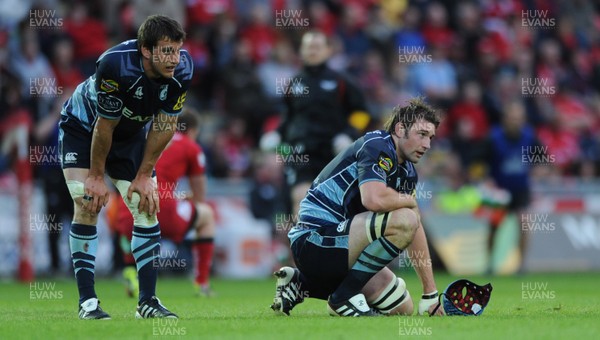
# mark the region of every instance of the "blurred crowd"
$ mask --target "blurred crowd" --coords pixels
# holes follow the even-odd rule
[[[194,58],[195,72],[187,103],[201,112],[203,127],[200,141],[207,155],[209,176],[220,178],[250,178],[272,180],[264,160],[269,158],[259,154],[257,145],[261,135],[276,128],[284,109],[282,92],[277,90],[278,80],[292,77],[302,67],[297,51],[302,33],[310,29],[322,30],[330,38],[333,54],[329,61],[331,68],[347,73],[365,93],[371,118],[368,128],[376,128],[394,106],[413,96],[422,95],[447,114],[437,138],[436,148],[443,154],[454,153],[463,172],[477,169],[476,148],[494,125],[500,123],[505,102],[520,101],[526,109],[526,123],[532,126],[539,140],[554,161],[544,175],[559,176],[597,177],[600,171],[600,5],[590,0],[555,1],[545,0],[481,0],[477,1],[373,0],[94,0],[87,1],[30,0],[6,0],[0,6],[0,133],[5,134],[9,122],[16,114],[31,125],[33,145],[55,145],[55,126],[61,105],[79,83],[93,73],[97,56],[113,45],[136,36],[137,27],[149,14],[160,13],[168,15],[183,23],[188,36],[184,46]],[[2,151],[0,167],[6,169],[8,156]]]

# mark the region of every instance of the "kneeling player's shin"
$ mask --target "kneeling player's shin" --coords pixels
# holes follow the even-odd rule
[[[357,294],[372,277],[391,262],[394,258],[398,256],[401,250],[386,238],[381,230],[385,230],[387,222],[387,218],[379,219],[378,216],[383,214],[373,214],[367,220],[367,225],[374,225],[379,231],[374,234],[381,235],[369,244],[362,252],[350,270],[345,278],[332,295],[331,300],[335,303],[345,300]]]
[[[400,278],[394,278],[389,284],[382,292],[370,305],[384,314],[390,314],[394,310],[399,307],[403,304],[410,300],[410,296],[409,292],[406,288],[406,284],[404,280]]]

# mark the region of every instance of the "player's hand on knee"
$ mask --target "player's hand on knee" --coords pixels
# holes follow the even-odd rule
[[[105,207],[108,202],[109,196],[108,189],[102,176],[88,176],[85,181],[84,186],[84,195],[82,201],[83,210],[92,214],[98,214],[104,205]]]
[[[145,213],[149,215],[155,215],[159,210],[159,199],[156,184],[152,177],[137,177],[132,181],[128,190],[127,197],[131,201],[134,192],[139,194],[140,198],[138,209],[139,213]]]

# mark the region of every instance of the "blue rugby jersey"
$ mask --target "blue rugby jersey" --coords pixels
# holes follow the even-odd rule
[[[180,113],[186,98],[186,92],[193,74],[193,60],[186,50],[180,50],[180,61],[175,69],[173,78],[150,79],[145,75],[141,55],[137,48],[137,40],[133,39],[119,44],[109,49],[100,56],[96,63],[96,72],[77,87],[73,94],[64,104],[61,114],[64,120],[72,120],[87,131],[91,132],[96,119],[100,116],[109,119],[120,119],[118,124],[113,134],[113,139],[118,140],[125,139],[133,135],[144,127],[154,116],[160,112],[170,115],[176,115]]]
[[[359,186],[369,181],[379,181],[401,193],[414,194],[418,180],[418,176],[413,163],[408,160],[399,165],[392,136],[388,132],[381,130],[376,130],[368,133],[354,142],[349,148],[339,154],[325,167],[314,181],[305,198],[301,201],[298,220],[298,225],[291,229],[288,236],[292,242],[304,234],[319,228],[338,228],[339,224],[360,213],[367,211],[361,202]]]

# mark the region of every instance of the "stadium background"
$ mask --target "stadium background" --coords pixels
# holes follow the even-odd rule
[[[360,1],[346,0],[314,1],[286,0],[259,1],[225,0],[203,1],[3,1],[0,5],[0,132],[2,137],[0,191],[0,278],[16,278],[22,257],[30,258],[36,276],[71,275],[67,238],[68,218],[46,213],[45,200],[57,199],[43,186],[57,174],[56,125],[59,109],[74,87],[93,72],[95,59],[111,45],[134,37],[138,25],[149,14],[164,13],[185,24],[188,37],[185,46],[194,58],[195,74],[186,104],[201,112],[202,126],[200,141],[207,155],[209,181],[208,198],[217,211],[219,227],[215,271],[223,277],[266,277],[283,252],[271,242],[272,235],[286,232],[296,219],[285,211],[281,155],[261,152],[257,145],[262,134],[274,128],[283,109],[280,82],[291,77],[301,67],[297,51],[300,35],[308,29],[321,29],[331,38],[334,52],[329,65],[350,74],[365,93],[372,117],[365,129],[377,128],[392,107],[415,95],[426,95],[428,100],[448,113],[429,155],[417,166],[423,185],[418,188],[420,203],[436,257],[435,266],[458,276],[485,272],[486,260],[485,239],[487,231],[485,219],[473,215],[478,203],[443,204],[449,196],[453,202],[471,202],[471,190],[484,180],[486,166],[472,156],[493,125],[499,124],[503,104],[516,99],[526,104],[528,123],[534,128],[548,158],[534,161],[533,203],[527,213],[530,224],[520,226],[513,215],[505,221],[494,258],[495,271],[511,275],[517,268],[516,232],[530,233],[530,247],[525,263],[525,271],[591,271],[600,269],[600,133],[600,18],[594,1],[492,1]],[[119,264],[104,216],[99,224],[100,243],[97,265],[99,275],[115,274]],[[62,263],[58,273],[51,270],[47,238],[60,230]],[[398,267],[411,265],[401,259]],[[186,191],[184,182],[177,190]]]

